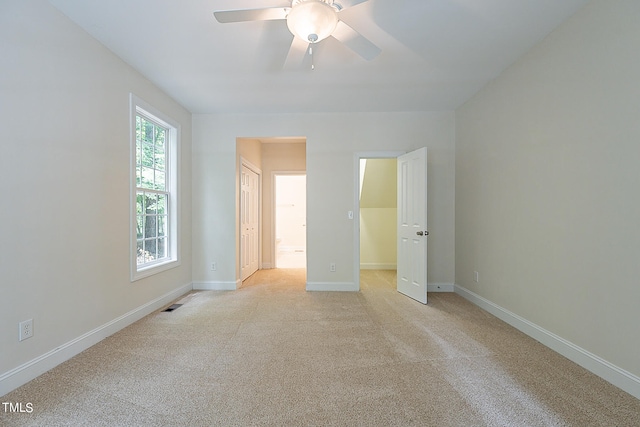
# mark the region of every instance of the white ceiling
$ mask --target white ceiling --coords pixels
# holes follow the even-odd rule
[[[332,37],[321,42],[314,49],[315,71],[306,66],[291,70],[281,69],[292,39],[284,20],[219,24],[212,13],[218,10],[290,6],[288,0],[49,0],[52,4],[193,113],[258,113],[411,111],[452,110],[458,107],[589,0],[371,0],[341,11],[339,17],[383,50],[373,61],[365,61]]]

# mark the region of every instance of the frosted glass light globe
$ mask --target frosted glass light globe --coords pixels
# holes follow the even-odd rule
[[[287,17],[287,25],[292,34],[310,43],[316,43],[330,36],[335,29],[338,22],[337,11],[328,4],[321,0],[304,0],[293,5]]]

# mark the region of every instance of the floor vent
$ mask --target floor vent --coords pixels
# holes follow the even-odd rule
[[[163,312],[171,312],[182,306],[182,304],[172,304],[172,305],[166,308]]]

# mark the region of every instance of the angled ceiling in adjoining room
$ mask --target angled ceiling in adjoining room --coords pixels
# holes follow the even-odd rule
[[[396,159],[367,159],[361,186],[360,201],[360,208],[397,208],[397,163]]]

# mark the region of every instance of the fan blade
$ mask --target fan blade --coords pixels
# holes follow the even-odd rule
[[[279,20],[287,19],[286,18],[291,8],[289,7],[279,7],[275,8],[252,9],[240,10],[215,11],[214,15],[217,21],[221,23],[228,23],[252,21]]]
[[[339,21],[332,35],[335,38],[344,44],[360,56],[367,60],[373,60],[382,50],[351,27],[342,21]]]
[[[299,38],[294,36],[288,53],[284,63],[283,68],[284,69],[290,70],[299,68],[302,64],[305,56],[308,50],[309,43]]]
[[[333,4],[337,4],[340,6],[340,10],[343,10],[365,2],[369,0],[337,0],[333,2],[335,3]]]

